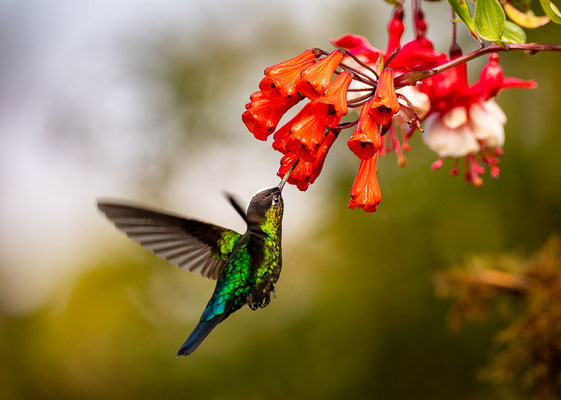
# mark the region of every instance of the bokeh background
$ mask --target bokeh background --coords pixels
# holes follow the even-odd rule
[[[552,233],[561,232],[561,215],[560,54],[502,54],[505,75],[538,80],[538,90],[503,91],[498,100],[509,118],[501,178],[475,188],[428,166],[436,157],[415,135],[406,168],[399,168],[391,154],[378,161],[383,203],[374,215],[347,208],[348,194],[359,163],[341,140],[334,148],[318,181],[305,194],[290,186],[285,192],[284,271],[277,287],[278,299],[257,313],[244,308],[215,330],[192,357],[176,359],[174,353],[197,322],[214,284],[157,259],[118,233],[95,209],[96,197],[131,199],[243,231],[243,223],[223,198],[223,190],[235,193],[245,203],[261,188],[275,184],[279,155],[246,131],[240,116],[250,93],[256,90],[263,68],[313,47],[330,48],[328,39],[352,32],[368,37],[374,45],[385,47],[385,25],[392,8],[381,1],[192,1],[78,2],[67,0],[32,2],[6,0],[0,3],[0,399],[259,398],[496,399],[494,388],[477,378],[489,358],[494,334],[503,322],[491,316],[485,323],[468,323],[457,333],[447,327],[448,302],[434,297],[433,274],[477,254],[511,252],[524,256],[536,251]],[[445,3],[425,3],[430,35],[439,50],[446,52],[450,18]],[[560,42],[560,26],[549,26],[527,34],[532,42]],[[461,26],[460,33],[466,50],[476,47]],[[484,59],[469,65],[474,80]]]

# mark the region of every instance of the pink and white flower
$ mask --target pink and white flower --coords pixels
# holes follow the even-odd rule
[[[489,58],[489,63],[482,70],[480,80],[472,85],[468,86],[466,65],[463,64],[445,71],[428,79],[419,87],[430,98],[430,110],[425,121],[423,140],[427,146],[438,154],[439,159],[432,164],[432,169],[436,170],[443,166],[444,158],[454,158],[454,166],[451,171],[452,176],[459,174],[459,160],[464,159],[465,179],[479,187],[483,182],[480,176],[485,172],[484,165],[489,167],[491,176],[497,178],[500,172],[498,165],[505,139],[504,125],[507,119],[503,111],[492,98],[498,94],[501,89],[510,87],[531,88],[536,86],[535,81],[524,81],[514,78],[503,78],[496,53],[492,53]]]

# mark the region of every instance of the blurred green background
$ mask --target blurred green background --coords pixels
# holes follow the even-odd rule
[[[223,198],[222,190],[237,193],[244,203],[261,188],[275,184],[279,155],[267,144],[254,140],[240,121],[244,103],[256,88],[264,68],[314,46],[330,49],[329,39],[351,31],[368,37],[375,46],[385,47],[385,25],[392,8],[381,1],[238,2],[115,2],[103,1],[90,5],[54,0],[37,4],[9,1],[0,4],[0,167],[0,399],[259,398],[496,399],[496,391],[476,377],[489,360],[492,338],[502,322],[469,323],[458,333],[447,328],[448,302],[435,298],[432,280],[435,272],[464,261],[468,255],[505,252],[527,255],[539,248],[551,233],[561,233],[561,170],[559,124],[560,54],[501,54],[505,75],[538,80],[538,89],[504,91],[498,100],[509,119],[500,179],[485,178],[485,185],[477,189],[442,171],[430,172],[429,165],[437,157],[414,136],[406,169],[399,168],[392,153],[378,162],[383,201],[374,215],[347,208],[348,194],[359,164],[342,140],[335,145],[317,182],[304,194],[291,187],[285,190],[284,269],[277,288],[278,299],[257,313],[245,308],[216,329],[194,355],[177,359],[174,353],[197,322],[214,284],[163,262],[124,238],[94,210],[97,196],[127,198],[242,230],[241,222]],[[446,51],[449,29],[447,4],[425,3],[430,35],[439,50]],[[531,42],[560,42],[561,30],[558,25],[527,32]],[[465,50],[476,47],[460,27]],[[483,60],[469,64],[474,80]]]

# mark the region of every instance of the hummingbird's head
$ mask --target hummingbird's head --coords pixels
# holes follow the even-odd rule
[[[250,220],[257,221],[262,221],[269,216],[273,216],[282,217],[283,209],[283,200],[280,187],[274,187],[262,191],[253,196],[247,210],[247,215]]]
[[[267,222],[279,227],[282,220],[284,205],[282,195],[282,190],[292,172],[298,163],[298,159],[276,187],[264,190],[254,195],[248,207],[247,216],[249,221],[259,221],[261,224]]]

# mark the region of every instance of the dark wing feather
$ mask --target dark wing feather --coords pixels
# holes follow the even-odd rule
[[[220,241],[224,242],[224,237],[228,237],[231,242],[241,235],[231,230],[214,225],[195,220],[183,218],[139,207],[115,203],[99,202],[97,206],[116,227],[122,231],[129,237],[158,256],[187,270],[198,273],[210,279],[217,279],[225,264],[232,248],[219,245]]]

